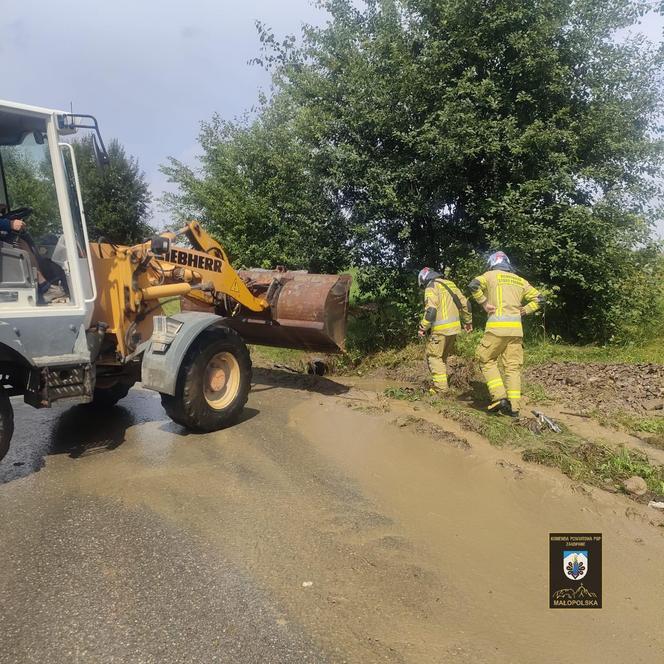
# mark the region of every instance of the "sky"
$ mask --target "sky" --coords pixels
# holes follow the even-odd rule
[[[138,158],[156,199],[168,186],[158,169],[170,155],[194,165],[200,124],[217,112],[227,120],[240,115],[255,104],[260,89],[269,89],[269,77],[263,69],[247,62],[260,53],[255,21],[259,20],[271,27],[278,36],[300,32],[302,23],[320,24],[326,15],[307,0],[1,0],[0,27],[4,38],[0,42],[0,98],[54,108],[96,115],[106,141],[117,137],[130,154]],[[654,40],[661,38],[663,21],[656,15],[643,22],[642,31]],[[164,223],[164,215],[156,209],[154,222]]]
[[[167,185],[158,168],[170,155],[194,164],[200,123],[216,112],[229,120],[252,108],[260,89],[269,89],[270,81],[266,71],[247,62],[259,54],[259,41],[254,21],[260,20],[280,35],[299,33],[302,23],[323,23],[326,14],[305,0],[57,0],[0,0],[0,29],[4,37],[0,43],[0,98],[53,108],[93,114],[98,118],[104,139],[118,138],[130,154],[137,157],[157,198]],[[156,222],[164,221],[156,209]]]

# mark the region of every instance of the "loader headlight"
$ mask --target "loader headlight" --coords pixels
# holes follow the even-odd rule
[[[182,327],[183,323],[167,316],[160,315],[153,318],[153,322],[152,347],[154,351],[160,352],[164,352],[172,342],[179,331]]]

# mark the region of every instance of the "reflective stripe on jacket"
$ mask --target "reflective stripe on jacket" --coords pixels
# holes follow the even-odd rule
[[[486,330],[498,336],[523,336],[520,310],[522,306],[527,315],[538,309],[543,299],[540,293],[523,278],[513,273],[500,270],[491,270],[471,280],[469,288],[474,299],[482,306],[486,301],[496,307],[495,313],[489,315],[487,319]]]
[[[425,314],[420,322],[421,328],[425,330],[431,329],[432,334],[455,335],[461,331],[461,324],[471,322],[472,318],[468,302],[466,298],[452,281],[438,278],[427,284],[424,295],[425,307]],[[461,303],[462,309],[460,313],[445,285],[449,288]],[[432,322],[426,318],[426,312],[430,309],[436,309],[436,319]]]

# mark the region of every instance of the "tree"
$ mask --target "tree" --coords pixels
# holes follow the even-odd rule
[[[3,146],[1,153],[7,188],[12,208],[29,207],[34,210],[28,221],[30,234],[35,238],[50,232],[57,232],[60,227],[57,198],[48,160],[37,160],[27,151],[17,147]]]
[[[626,0],[536,0],[526,3],[507,0],[366,0],[360,8],[355,0],[321,0],[331,16],[325,27],[305,27],[299,47],[291,37],[280,43],[262,26],[263,63],[273,71],[274,95],[260,107],[256,119],[238,132],[202,141],[204,165],[223,151],[229,173],[239,172],[242,185],[233,189],[237,210],[259,197],[264,204],[263,214],[251,218],[252,229],[240,220],[233,233],[270,236],[264,218],[284,219],[279,206],[290,197],[292,172],[298,172],[309,210],[314,202],[337,213],[353,265],[369,266],[375,284],[377,268],[398,273],[425,264],[445,267],[467,279],[484,252],[500,247],[508,252],[534,282],[546,286],[552,295],[549,319],[565,337],[608,339],[619,333],[628,311],[633,323],[647,308],[634,295],[649,292],[643,268],[655,212],[650,204],[661,192],[662,143],[658,123],[662,110],[662,52],[638,38],[616,42],[615,31],[633,25],[648,4]],[[228,195],[228,183],[209,168],[201,176],[178,167],[167,172],[203,214]],[[271,196],[261,197],[265,180],[257,180],[243,159],[243,141],[255,131],[262,135],[251,154],[257,164],[274,152],[274,137],[285,131],[296,150],[284,163],[275,163],[269,179]],[[204,181],[207,198],[194,194]]]
[[[161,171],[180,186],[180,194],[167,196],[165,202],[177,218],[197,218],[222,242],[238,264],[267,268],[279,265],[316,271],[338,270],[348,264],[346,226],[344,216],[333,195],[324,195],[326,176],[319,171],[312,146],[301,141],[301,119],[296,108],[289,107],[286,97],[265,104],[255,122],[244,120],[228,122],[215,115],[210,122],[204,122],[199,139],[203,152],[200,169],[194,170],[173,159]]]
[[[149,187],[136,159],[127,155],[125,150],[118,140],[112,140],[108,147],[110,162],[107,168],[99,168],[96,162],[91,139],[87,138],[73,143],[75,152],[89,235],[92,241],[101,236],[115,243],[132,244],[141,242],[155,232],[149,224],[151,197]]]

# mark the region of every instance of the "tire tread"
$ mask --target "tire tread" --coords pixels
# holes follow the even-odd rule
[[[194,342],[188,351],[178,373],[175,395],[161,394],[162,405],[168,415],[175,423],[192,430],[202,432],[211,432],[233,424],[241,413],[248,399],[252,375],[252,365],[249,352],[244,342],[238,333],[226,326],[203,332]],[[207,364],[204,359],[214,345],[219,347],[214,352],[229,351],[234,354],[238,362],[241,374],[239,392],[235,400],[222,412],[212,411],[202,395],[203,374]]]

